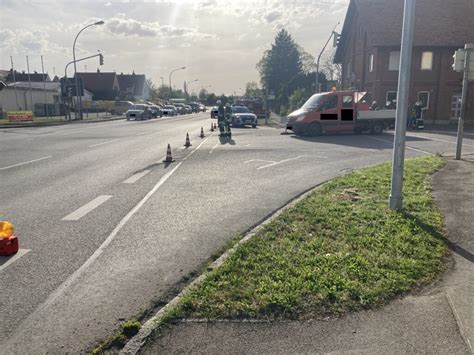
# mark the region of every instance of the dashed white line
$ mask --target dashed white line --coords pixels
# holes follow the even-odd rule
[[[144,176],[148,174],[151,170],[144,170],[144,171],[137,173],[133,175],[122,183],[126,184],[132,184],[134,183]]]
[[[36,162],[47,159],[52,158],[52,156],[48,156],[44,157],[32,160],[25,162],[20,163],[8,166],[0,168],[0,170],[6,170],[11,168],[20,166],[31,163]]]
[[[300,156],[299,156],[292,158],[285,159],[277,162],[273,162],[270,164],[262,166],[257,168],[257,170],[265,169],[266,168],[275,166],[286,162],[299,159],[304,157],[307,155],[302,155]],[[328,158],[326,157],[320,157],[323,158]]]
[[[107,144],[118,141],[120,139],[116,139],[108,141],[95,144],[89,146],[89,148],[95,147]]]
[[[217,142],[211,149],[209,152],[209,154],[212,154],[215,149],[217,148],[220,143],[221,142]]]
[[[2,258],[9,258],[6,262],[0,265],[0,271],[1,271],[18,259],[25,255],[32,250],[28,249],[19,249],[17,253],[12,256],[8,257],[0,257],[0,260],[1,262]]]
[[[456,145],[457,143],[452,141],[440,139],[429,137],[424,136],[420,135],[412,134],[407,134],[408,137],[413,137],[425,139],[429,140],[436,141],[453,144]],[[474,145],[467,144],[463,142],[463,146],[474,147]]]
[[[405,145],[405,148],[408,149],[419,152],[425,154],[430,155],[434,154],[432,153],[431,152],[416,148],[411,147],[407,145]],[[367,138],[371,138],[380,141],[389,143],[393,145],[393,142],[388,140],[380,139],[382,138],[370,137],[370,136]]]
[[[108,200],[113,196],[110,195],[101,195],[96,198],[65,217],[61,220],[66,221],[76,221],[80,219],[99,206]]]

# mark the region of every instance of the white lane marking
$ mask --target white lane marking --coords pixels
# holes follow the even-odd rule
[[[266,168],[271,167],[284,163],[302,158],[307,156],[309,155],[302,155],[300,156],[299,156],[292,158],[285,159],[277,162],[274,162],[270,164],[262,166],[257,168],[257,170],[265,169]],[[315,156],[317,157],[325,159],[327,159],[327,157],[321,156]]]
[[[89,258],[86,262],[82,265],[53,292],[50,295],[43,304],[42,304],[21,323],[18,329],[21,329],[23,324],[28,324],[35,315],[50,306],[66,291],[97,258],[102,254],[118,233],[133,216],[151,197],[173,174],[181,165],[184,162],[179,162],[174,168],[161,178],[158,182],[136,206],[131,209],[99,247]],[[191,152],[189,154],[185,159],[189,157],[203,145],[210,137],[208,137]],[[15,342],[16,338],[10,338],[9,342]]]
[[[76,221],[80,219],[93,210],[108,200],[113,197],[110,195],[101,195],[96,198],[78,209],[65,217],[61,220],[66,221]]]
[[[405,145],[405,148],[408,149],[422,153],[427,155],[431,155],[434,153],[420,149],[411,147],[407,145]],[[380,141],[390,143],[393,147],[393,142],[388,140],[386,140],[379,138],[368,136],[368,138],[371,138]]]
[[[45,157],[44,157],[32,160],[29,161],[16,164],[5,167],[0,168],[0,170],[4,170],[19,166],[31,163],[36,162],[47,159],[52,158],[52,156],[47,156]]]
[[[457,135],[457,132],[452,131],[448,131],[430,130],[424,130],[424,132],[428,133],[445,134],[452,134]],[[464,135],[474,136],[474,133],[463,132]]]
[[[89,148],[95,147],[107,144],[118,141],[120,139],[116,139],[108,141],[95,144],[89,146]]]
[[[277,162],[268,160],[256,159],[250,159],[252,160],[245,161],[244,164],[247,164],[251,162],[264,162],[271,163],[275,163]]]
[[[419,135],[411,134],[407,134],[408,137],[414,137],[419,138],[436,141],[453,144],[455,145],[457,144],[456,142],[440,139],[423,136]],[[467,144],[463,142],[463,146],[465,146],[474,147],[474,145]]]
[[[0,256],[0,261],[8,259],[7,261],[0,265],[0,271],[1,271],[26,254],[32,250],[28,249],[19,249],[17,253],[12,256],[7,256],[9,257],[4,256]]]
[[[220,143],[221,142],[217,142],[212,148],[209,152],[209,154],[212,154],[215,149],[217,148]]]
[[[144,170],[144,171],[137,173],[133,175],[123,182],[125,184],[132,184],[134,183],[144,176],[148,174],[151,170]]]

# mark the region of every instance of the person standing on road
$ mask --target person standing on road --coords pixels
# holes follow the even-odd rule
[[[224,106],[221,100],[217,100],[216,105],[217,103],[218,109],[217,117],[218,119],[218,124],[221,135],[224,131],[225,111],[225,110]]]

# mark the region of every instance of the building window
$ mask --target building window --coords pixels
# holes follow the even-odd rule
[[[346,66],[346,78],[349,79],[351,78],[351,72],[352,70],[351,66],[351,62],[348,62]]]
[[[422,52],[421,61],[421,70],[432,70],[433,64],[433,52]]]
[[[461,94],[455,94],[452,96],[451,107],[451,119],[457,119],[460,117],[461,111]]]
[[[369,61],[369,72],[373,72],[374,68],[374,54],[370,54]]]
[[[386,94],[386,106],[394,106],[396,105],[397,97],[397,92],[395,91],[388,91]]]
[[[421,91],[419,92],[418,93],[418,101],[420,101],[422,102],[422,106],[424,109],[428,109],[429,107],[430,92],[426,91]]]
[[[392,51],[391,53],[390,51],[389,64],[389,70],[392,71],[397,71],[399,70],[400,60],[400,52],[398,51]]]

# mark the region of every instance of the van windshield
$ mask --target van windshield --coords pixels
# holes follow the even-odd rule
[[[325,95],[317,94],[310,97],[301,108],[304,109],[312,109],[318,107],[318,106],[324,96]]]

